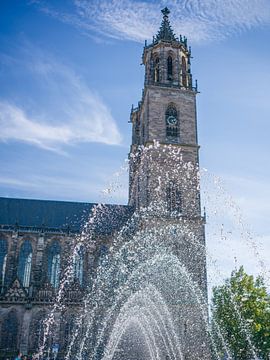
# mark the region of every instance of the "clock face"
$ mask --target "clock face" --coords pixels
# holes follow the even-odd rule
[[[170,115],[171,116],[168,116],[167,120],[167,124],[169,125],[173,125],[172,126],[177,124],[177,120],[174,116]]]

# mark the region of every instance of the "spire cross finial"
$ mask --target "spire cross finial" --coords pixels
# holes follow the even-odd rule
[[[162,12],[164,19],[166,16],[167,18],[170,13],[170,10],[166,7],[160,11]]]
[[[161,10],[161,11],[163,15],[163,20],[162,20],[160,28],[157,35],[154,37],[153,44],[156,40],[157,43],[159,40],[166,41],[176,41],[176,38],[171,28],[169,20],[168,15],[170,12],[168,8],[166,6],[165,8]]]

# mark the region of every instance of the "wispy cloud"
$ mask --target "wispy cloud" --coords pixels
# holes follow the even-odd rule
[[[35,93],[30,101],[32,106],[25,106],[15,103],[8,98],[4,99],[0,99],[0,124],[1,128],[0,137],[0,141],[17,141],[29,143],[45,149],[59,152],[63,152],[63,146],[84,142],[98,142],[111,145],[119,144],[121,141],[121,136],[118,130],[116,123],[107,107],[102,101],[99,96],[89,89],[88,87],[71,68],[57,61],[52,55],[44,53],[28,44],[29,48],[24,47],[22,59],[18,65],[23,67],[25,71],[29,73],[41,92],[39,100],[43,97],[43,101],[35,103]]]
[[[161,0],[153,2],[145,1],[117,0],[103,0],[96,2],[85,0],[74,0],[73,3],[74,8],[69,12],[52,7],[45,1],[38,1],[39,8],[47,14],[57,18],[64,22],[69,23],[79,28],[90,36],[97,32],[103,35],[114,38],[132,40],[141,42],[145,39],[151,39],[156,32],[159,26],[161,17],[160,9],[166,5],[171,9],[171,21],[174,29],[177,34],[181,33],[186,35],[193,42],[210,41],[225,38],[237,32],[264,24],[270,24],[270,2],[267,0],[203,0],[171,0],[167,1]]]

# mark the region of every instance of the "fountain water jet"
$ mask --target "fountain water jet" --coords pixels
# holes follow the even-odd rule
[[[89,354],[90,358],[96,358],[97,354],[103,352],[102,348],[107,348],[108,339],[113,330],[121,309],[133,298],[133,294],[141,294],[152,284],[162,297],[162,303],[166,306],[167,316],[176,319],[178,330],[180,326],[184,334],[186,311],[192,312],[198,323],[189,328],[189,335],[184,335],[192,338],[192,328],[197,331],[201,327],[207,333],[208,320],[205,300],[198,286],[181,263],[177,254],[174,255],[176,242],[179,242],[179,238],[183,238],[183,234],[192,238],[192,233],[187,231],[188,227],[183,224],[179,226],[166,226],[138,232],[128,241],[123,241],[120,236],[115,246],[108,255],[108,261],[107,266],[101,266],[98,270],[94,285],[96,290],[90,292],[85,302],[88,310],[85,312],[88,325],[83,340],[80,336],[80,351],[79,358],[83,357],[91,339],[93,328],[98,328],[94,350]],[[166,241],[162,241],[167,233],[172,234]],[[184,319],[177,319],[181,318],[181,312]],[[172,332],[169,337],[174,337]],[[102,308],[102,316],[99,312]],[[119,247],[121,241],[123,245]]]
[[[167,355],[171,360],[183,359],[180,348],[180,341],[175,331],[172,319],[171,319],[169,311],[164,301],[157,290],[152,285],[147,288],[139,291],[131,296],[122,308],[113,327],[103,359],[106,360],[110,360],[114,359],[114,355],[122,339],[131,325],[135,325],[138,330],[142,331],[148,349],[152,359],[164,359]],[[139,344],[137,342],[137,348],[139,348]]]
[[[146,71],[144,93],[136,109],[132,107],[131,118],[133,129],[132,143],[129,158],[130,181],[129,186],[129,206],[133,212],[126,224],[118,233],[114,233],[107,243],[108,249],[107,253],[97,252],[102,246],[101,241],[95,238],[95,225],[101,223],[107,206],[96,206],[93,213],[81,236],[81,241],[88,247],[93,246],[96,260],[93,264],[93,275],[88,287],[69,348],[65,360],[77,359],[102,360],[130,360],[137,356],[136,360],[161,359],[211,360],[212,356],[210,349],[212,344],[214,356],[218,357],[209,329],[207,292],[205,236],[204,232],[205,216],[201,216],[200,183],[196,118],[196,101],[197,87],[193,88],[190,67],[190,51],[185,40],[176,38],[171,29],[168,18],[169,10],[164,8],[161,28],[152,44],[144,48],[143,61]],[[166,71],[165,51],[172,67],[174,61],[179,74],[170,70],[170,77],[162,78],[161,69]],[[68,282],[68,278],[59,291],[57,310],[63,310],[64,288]],[[225,351],[229,354],[221,332],[219,332]],[[111,185],[118,191],[119,187],[115,182]],[[105,193],[112,194],[111,188]]]
[[[167,210],[163,201],[155,201],[147,207],[141,207],[139,211],[135,211],[127,223],[114,237],[108,252],[99,263],[95,271],[95,275],[84,300],[84,307],[77,319],[74,329],[74,334],[65,359],[106,359],[115,360],[124,356],[127,360],[129,355],[128,348],[134,349],[136,345],[142,359],[160,359],[167,355],[171,359],[180,359],[190,353],[185,346],[186,341],[194,348],[198,347],[202,351],[201,344],[197,345],[193,338],[195,334],[204,333],[201,338],[208,339],[205,348],[210,348],[210,342],[216,358],[218,357],[209,329],[207,309],[208,304],[205,295],[205,283],[201,281],[201,274],[195,272],[189,260],[196,254],[198,261],[206,256],[206,248],[193,223],[183,216],[172,215],[169,221],[163,218]],[[45,334],[45,339],[54,325],[54,312],[65,310],[65,287],[72,278],[72,268],[73,260],[78,251],[79,243],[95,249],[94,230],[93,224],[98,223],[107,209],[105,205],[97,205],[94,210],[81,235],[74,241],[74,253],[70,256],[66,273],[61,283],[54,307],[50,315]],[[191,165],[180,162],[176,168],[179,174],[184,168],[187,175],[186,188],[190,185],[189,180],[197,170]],[[169,148],[170,155],[174,160],[180,153]],[[222,333],[218,330],[222,343],[228,355],[229,350],[222,337]],[[156,190],[157,195],[162,191],[162,181],[159,181]],[[249,340],[248,332],[243,323],[243,330]],[[199,356],[194,350],[193,359]],[[153,148],[158,149],[160,144],[156,143]],[[206,350],[205,359],[209,359],[209,355]],[[164,320],[170,318],[169,325]],[[45,349],[46,339],[41,352]],[[149,155],[149,149],[144,151]],[[187,322],[186,313],[189,313]]]

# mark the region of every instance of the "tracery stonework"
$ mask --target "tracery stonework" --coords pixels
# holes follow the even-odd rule
[[[24,299],[27,297],[27,293],[17,278],[6,292],[4,296],[8,301],[13,302],[19,300]]]

